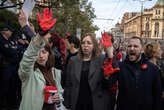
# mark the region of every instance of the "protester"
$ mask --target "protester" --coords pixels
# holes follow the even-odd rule
[[[21,104],[19,110],[56,110],[56,106],[59,105],[62,100],[63,100],[62,95],[63,90],[60,83],[60,79],[61,71],[58,70],[54,68],[54,56],[52,51],[49,45],[45,44],[44,37],[47,32],[53,27],[56,22],[56,18],[52,21],[51,22],[52,13],[51,11],[49,12],[48,8],[43,10],[43,17],[41,17],[38,13],[38,18],[40,30],[39,34],[38,34],[33,38],[32,39],[27,50],[26,50],[20,63],[19,71],[19,75],[21,79],[22,83],[22,99]],[[26,17],[22,9],[19,18],[19,22],[22,28],[30,29],[26,24]],[[57,89],[57,93],[49,94],[46,93],[49,92],[55,92]],[[51,18],[49,19],[47,21],[47,18]],[[27,30],[23,32],[28,32]],[[32,35],[34,34],[28,33]]]
[[[59,69],[63,71],[64,69],[64,65],[66,61],[66,49],[65,42],[64,38],[60,37],[58,33],[54,32],[49,33],[47,36],[49,36],[48,39],[49,44],[50,42],[51,47],[53,50],[55,54],[54,53],[55,57],[55,68]]]
[[[160,74],[162,83],[161,82],[162,88],[162,109],[160,110],[163,110],[164,108],[164,63],[161,59],[162,55],[162,51],[160,47],[160,44],[156,42],[152,42],[148,44],[147,44],[144,49],[144,52],[147,57],[149,60],[149,61],[158,66],[159,70],[160,70]]]
[[[143,45],[142,40],[138,37],[133,37],[129,39],[127,49],[127,57],[124,61],[119,64],[120,70],[121,71],[114,73],[116,74],[111,75],[111,78],[113,81],[114,82],[118,80],[118,91],[117,106],[117,110],[160,110],[161,92],[162,94],[161,86],[160,73],[157,67],[153,64],[148,61],[142,54],[143,48],[142,49]]]
[[[66,54],[66,61],[64,65],[64,69],[62,73],[62,77],[61,81],[63,89],[65,87],[65,83],[67,82],[65,82],[67,75],[66,71],[68,63],[69,63],[70,58],[77,55],[79,50],[80,42],[79,37],[78,39],[75,35],[67,34],[65,41],[66,51],[67,51]]]
[[[71,107],[71,110],[111,110],[111,106],[109,88],[110,88],[107,82],[110,81],[107,76],[103,75],[105,74],[102,68],[103,65],[105,60],[105,56],[101,54],[100,48],[98,46],[97,40],[93,34],[86,34],[81,40],[80,48],[77,56],[75,56],[71,57],[69,62],[68,63],[66,74],[67,74],[66,81],[65,92],[64,103],[67,108]],[[108,58],[114,57],[113,56],[109,50],[113,52],[111,44],[110,38],[106,37],[103,37],[102,43],[105,48]],[[113,69],[114,71],[110,72],[112,73],[117,70]]]

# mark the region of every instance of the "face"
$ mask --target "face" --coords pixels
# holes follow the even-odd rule
[[[49,52],[44,49],[46,48],[42,48],[38,57],[37,62],[39,64],[43,66],[46,66],[46,63],[48,59],[49,53]]]
[[[163,53],[160,47],[158,47],[156,54],[155,52],[155,57],[158,58],[162,58],[162,53]]]
[[[93,43],[90,36],[86,36],[85,39],[84,37],[81,43],[81,46],[83,54],[88,56],[92,55],[93,47]]]
[[[118,47],[118,44],[117,43],[113,43],[114,50],[115,49],[119,48]]]
[[[138,61],[141,56],[142,52],[142,47],[141,43],[139,39],[130,39],[127,49],[127,51],[128,57],[130,61],[134,62]]]

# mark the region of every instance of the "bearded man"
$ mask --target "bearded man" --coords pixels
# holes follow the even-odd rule
[[[158,69],[155,65],[151,63],[147,60],[146,59],[143,54],[143,45],[142,40],[138,37],[133,37],[129,39],[127,49],[127,56],[125,60],[119,64],[120,70],[120,71],[116,73],[111,76],[112,80],[118,80],[118,93],[117,106],[117,110],[160,110],[161,96],[162,92],[161,85],[160,77],[160,73]]]

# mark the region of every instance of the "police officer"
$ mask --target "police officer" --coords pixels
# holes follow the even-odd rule
[[[1,55],[0,64],[0,89],[1,87],[0,94],[0,109],[4,108],[7,109],[11,109],[14,104],[15,104],[16,100],[16,89],[17,71],[17,67],[19,59],[18,58],[18,53],[17,42],[14,40],[12,40],[13,34],[13,29],[9,26],[7,25],[0,28],[0,57]]]

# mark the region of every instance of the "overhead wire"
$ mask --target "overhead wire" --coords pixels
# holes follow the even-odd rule
[[[119,9],[115,14],[113,17],[115,18],[117,17],[117,20],[121,17],[119,15],[120,13],[124,11],[127,7],[126,5],[130,2],[127,0],[123,2],[121,7]],[[116,16],[118,16],[120,17],[118,17]]]
[[[111,10],[111,12],[114,12],[116,8],[116,10],[120,3],[120,0],[117,1],[115,7]],[[111,14],[109,16],[111,16]],[[113,13],[112,13],[113,14]]]

